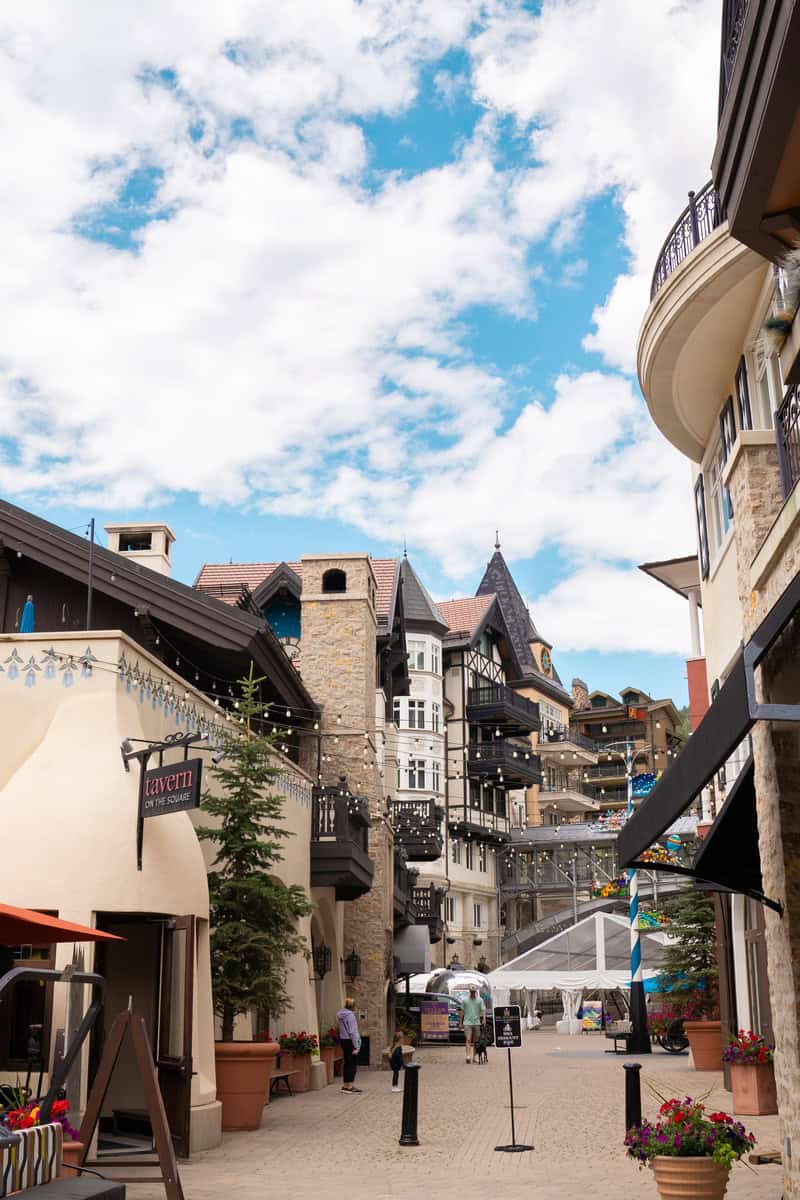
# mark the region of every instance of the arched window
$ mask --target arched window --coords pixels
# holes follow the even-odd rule
[[[325,571],[322,577],[322,589],[323,593],[341,593],[346,592],[346,573],[338,569],[330,569]]]

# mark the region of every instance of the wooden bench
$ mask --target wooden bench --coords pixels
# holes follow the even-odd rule
[[[607,1053],[627,1053],[628,1047],[628,1040],[631,1034],[632,1030],[631,1022],[622,1020],[611,1023],[605,1032],[606,1039],[614,1040],[613,1050],[606,1050]],[[622,1041],[624,1044],[622,1051],[618,1049],[617,1041]]]
[[[299,1073],[296,1071],[279,1071],[273,1071],[270,1080],[270,1095],[277,1095],[281,1083],[283,1082],[289,1095],[292,1095],[291,1086],[289,1081],[291,1077]]]

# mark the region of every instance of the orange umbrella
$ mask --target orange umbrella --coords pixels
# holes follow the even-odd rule
[[[115,935],[89,927],[59,919],[33,910],[0,904],[0,944],[9,945],[48,945],[53,943],[119,940],[126,940]]]

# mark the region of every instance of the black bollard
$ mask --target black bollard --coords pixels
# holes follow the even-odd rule
[[[640,1075],[641,1063],[632,1062],[623,1064],[625,1072],[625,1128],[626,1132],[634,1127],[640,1127],[642,1122],[641,1107],[641,1086]]]
[[[419,1145],[417,1134],[418,1114],[419,1076],[420,1065],[411,1063],[406,1066],[404,1072],[404,1081],[401,1136],[398,1143],[402,1146],[415,1146]]]

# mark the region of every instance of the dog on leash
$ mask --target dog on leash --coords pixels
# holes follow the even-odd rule
[[[475,1051],[476,1061],[480,1064],[488,1064],[488,1043],[485,1036],[481,1035],[476,1042],[475,1047]]]

